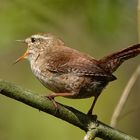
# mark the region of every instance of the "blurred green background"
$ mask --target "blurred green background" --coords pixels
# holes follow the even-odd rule
[[[26,49],[26,45],[15,42],[18,39],[23,39],[31,35],[40,32],[50,32],[55,34],[63,39],[67,45],[84,52],[88,53],[98,59],[105,55],[138,42],[137,35],[138,37],[137,20],[137,0],[70,0],[72,1],[64,0],[36,0],[32,1],[26,0],[0,0],[0,78],[13,82],[27,89],[29,89],[40,94],[47,94],[51,92],[41,85],[39,81],[35,78],[31,72],[28,61],[24,61],[15,65],[11,65]],[[80,140],[84,138],[85,133],[79,129],[63,121],[44,113],[9,98],[0,95],[0,140],[54,140],[59,138],[61,140]],[[112,113],[127,82],[133,72],[139,63],[139,57],[132,59],[123,64],[115,74],[118,78],[118,80],[113,82],[104,90],[97,103],[94,111],[98,116],[99,119],[105,123],[109,124]],[[132,110],[133,111],[121,119],[118,124],[117,128],[127,133],[140,138],[139,129],[140,131],[140,112],[138,108],[140,107],[140,78],[139,78],[133,89],[126,106],[122,114],[124,114]],[[75,108],[87,113],[93,99],[74,100],[59,97],[57,101]]]

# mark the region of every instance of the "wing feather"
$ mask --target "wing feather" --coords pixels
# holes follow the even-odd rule
[[[79,52],[74,50],[66,51],[63,48],[63,51],[55,52],[50,55],[54,55],[53,56],[49,56],[49,58],[47,58],[47,62],[45,68],[48,70],[52,72],[63,74],[71,73],[78,76],[85,76],[98,77],[102,77],[108,79],[110,81],[117,79],[111,74],[107,72],[102,68],[98,65],[98,61],[91,57],[85,54],[79,53]]]

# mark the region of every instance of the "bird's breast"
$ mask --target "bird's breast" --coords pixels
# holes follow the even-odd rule
[[[52,73],[48,71],[42,71],[40,67],[37,65],[31,65],[31,69],[36,78],[46,87],[51,90],[55,92],[57,92],[57,88],[56,90],[55,86],[53,86],[52,77],[53,79],[53,73]]]

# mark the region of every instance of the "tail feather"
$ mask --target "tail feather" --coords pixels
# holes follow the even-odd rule
[[[102,58],[102,59],[99,60],[100,64],[100,66],[104,68],[107,71],[111,73],[113,73],[125,60],[132,58],[140,54],[140,44],[137,44],[132,46],[117,52]]]

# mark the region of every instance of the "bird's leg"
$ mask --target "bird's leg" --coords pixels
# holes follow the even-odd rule
[[[58,108],[58,105],[56,101],[55,102],[54,97],[48,96],[44,96],[46,97],[50,100],[51,100],[53,104],[57,111]]]
[[[51,93],[53,94],[48,94],[50,95],[46,96],[49,100],[51,100],[55,108],[58,109],[58,105],[56,101],[53,99],[58,96],[66,97],[70,96],[69,97],[74,95],[71,93]]]
[[[93,109],[95,105],[99,95],[96,95],[94,98],[93,102],[87,114],[90,115],[92,115]]]

